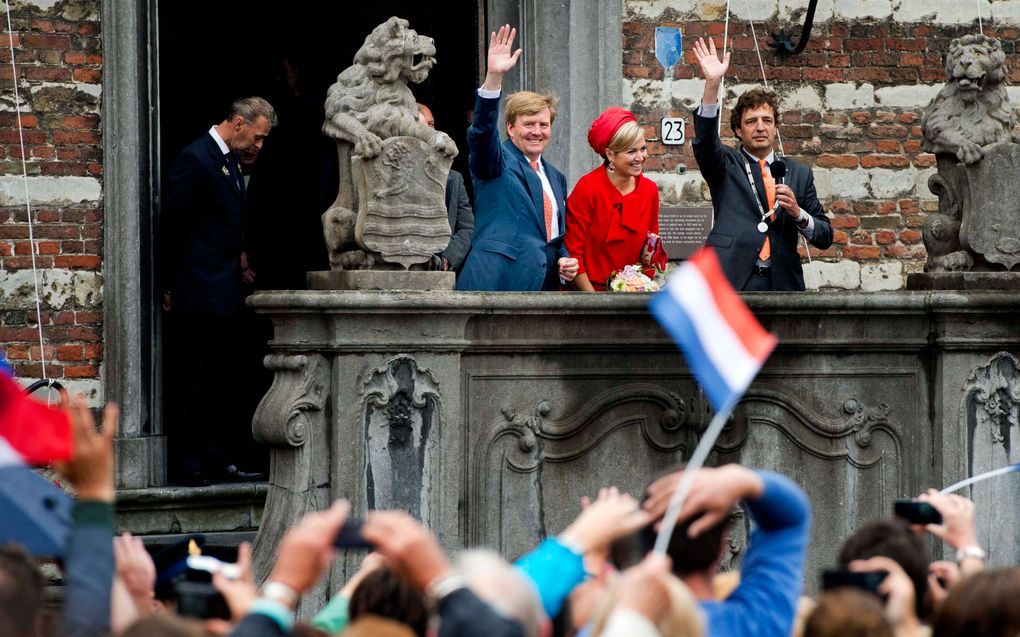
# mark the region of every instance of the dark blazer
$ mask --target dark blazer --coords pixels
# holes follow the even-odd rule
[[[762,218],[754,201],[754,193],[748,181],[742,151],[722,144],[718,134],[718,117],[706,118],[694,113],[696,139],[692,144],[694,155],[703,176],[710,187],[715,223],[705,243],[715,249],[725,275],[736,290],[744,290],[752,274],[764,237],[756,227]],[[797,251],[800,234],[796,222],[780,210],[768,230],[771,243],[771,265],[773,290],[805,290],[801,261]],[[810,168],[784,157],[787,168],[785,182],[795,194],[799,206],[814,218],[815,230],[811,244],[820,249],[827,249],[832,243],[832,228],[817,197]],[[760,169],[752,163],[751,170],[763,210],[767,210],[764,185]]]
[[[167,257],[165,282],[172,290],[173,311],[228,315],[234,311],[240,292],[240,254],[243,249],[243,228],[245,197],[243,179],[238,184],[236,161],[230,161],[207,132],[184,149],[172,164],[168,175],[164,211],[165,228],[163,252]]]
[[[452,236],[447,247],[441,254],[449,261],[451,270],[459,270],[462,265],[471,245],[471,240],[474,228],[474,212],[468,197],[463,177],[457,170],[449,169],[445,192],[445,199]]]
[[[568,256],[562,242],[565,223],[566,181],[564,175],[543,159],[544,169],[555,194],[560,235],[547,242],[544,215],[543,190],[540,178],[521,151],[510,140],[500,143],[498,122],[499,98],[490,99],[479,96],[476,101],[472,126],[468,130],[469,164],[475,191],[476,225],[470,251],[457,282],[457,290],[504,291],[540,291],[548,277],[554,277],[558,268],[557,259]]]
[[[439,637],[484,636],[487,637],[523,637],[524,631],[518,623],[501,615],[467,588],[460,588],[448,594],[439,601],[437,610],[439,617]]]

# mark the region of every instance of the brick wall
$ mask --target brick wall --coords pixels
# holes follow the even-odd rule
[[[47,375],[96,401],[100,398],[100,370],[103,358],[102,331],[102,274],[103,234],[101,121],[100,116],[102,61],[98,0],[67,0],[60,2],[40,0],[35,3],[13,2],[11,17],[28,178],[42,306],[42,324],[45,350],[39,350],[31,251],[14,95],[8,33],[0,35],[0,298],[0,345],[22,379],[40,378],[44,362]]]
[[[943,56],[952,38],[978,32],[973,4],[954,16],[923,16],[925,3],[915,0],[895,4],[908,12],[897,15],[889,2],[854,3],[835,0],[827,10],[821,7],[810,42],[803,54],[784,60],[771,53],[768,34],[783,28],[799,37],[800,26],[786,21],[791,9],[779,10],[775,2],[755,3],[755,28],[769,80],[780,96],[783,110],[780,131],[787,154],[813,168],[820,197],[833,223],[835,240],[832,249],[810,253],[818,261],[805,268],[808,282],[823,288],[901,289],[907,273],[922,270],[926,255],[919,231],[927,213],[937,209],[937,200],[927,187],[927,179],[934,171],[934,155],[921,152],[920,115],[944,82]],[[696,37],[712,35],[721,47],[724,25],[720,6],[697,10],[693,3],[626,0],[623,29],[623,61],[627,100],[652,137],[658,138],[658,120],[667,114],[688,117],[689,140],[694,137],[689,113],[700,103],[703,84],[691,47]],[[704,203],[709,197],[688,144],[680,147],[651,143],[648,170],[659,183],[664,202]],[[734,2],[730,30],[733,51],[723,118],[723,137],[735,141],[729,133],[729,109],[743,90],[761,82],[758,62],[743,2]],[[667,84],[654,54],[654,27],[676,26],[682,29],[684,56]],[[1005,17],[984,25],[984,33],[1002,39],[1012,80],[1020,79],[1020,61],[1013,47],[1020,30]],[[681,161],[690,169],[687,175],[676,174],[675,167]],[[865,15],[845,16],[840,9],[864,11]],[[663,102],[667,91],[672,98],[671,107]]]

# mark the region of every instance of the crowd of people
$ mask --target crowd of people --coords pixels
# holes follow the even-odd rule
[[[368,511],[363,523],[351,517],[351,506],[345,499],[299,520],[285,533],[268,576],[259,585],[253,575],[250,545],[238,546],[236,565],[213,560],[156,563],[139,538],[114,535],[114,444],[118,411],[108,406],[98,432],[90,410],[79,400],[69,400],[63,407],[73,428],[75,456],[55,467],[78,493],[63,563],[63,598],[58,629],[44,630],[44,579],[34,559],[15,543],[0,547],[0,634],[12,637],[39,637],[43,635],[153,637],[328,635],[543,637],[582,635],[621,637],[796,636],[986,637],[1020,635],[1020,567],[985,569],[985,554],[978,545],[971,500],[929,490],[916,499],[940,513],[941,523],[920,526],[892,516],[867,523],[844,540],[833,565],[805,563],[811,524],[811,503],[801,488],[785,476],[733,464],[697,470],[664,553],[650,550],[684,470],[671,471],[652,482],[640,500],[610,487],[579,503],[575,520],[511,564],[493,551],[475,547],[450,557],[430,531],[404,511]],[[370,547],[361,564],[322,609],[304,597],[329,570],[335,557],[355,543]],[[730,552],[730,524],[737,506],[743,508],[752,526],[737,569],[721,573],[718,566]],[[812,599],[804,575],[838,564],[841,569],[826,573],[824,590]],[[956,561],[930,561],[929,539],[956,552]]]

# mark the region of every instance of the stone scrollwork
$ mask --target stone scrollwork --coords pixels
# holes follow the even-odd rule
[[[874,408],[869,408],[856,398],[851,398],[843,401],[842,410],[848,415],[841,429],[852,431],[854,435],[854,440],[859,447],[868,447],[871,443],[873,429],[877,426],[888,425],[889,406],[883,403]]]
[[[987,431],[992,444],[1002,444],[1009,453],[1010,429],[1020,426],[1020,361],[1007,352],[999,352],[986,363],[974,369],[964,385],[965,408],[974,418],[973,432]]]
[[[271,445],[301,446],[305,443],[307,436],[309,412],[318,412],[323,409],[328,397],[328,364],[322,355],[305,354],[301,355],[267,355],[264,360],[265,367],[275,373],[271,388],[260,403],[253,421],[253,433],[256,440]]]
[[[575,463],[597,462],[615,443],[607,441],[616,435],[634,442],[644,457],[656,462],[658,466],[644,466],[631,476],[636,484],[681,461],[693,447],[697,432],[690,405],[694,401],[651,383],[629,383],[598,393],[563,419],[549,419],[555,408],[550,400],[539,398],[526,408],[514,403],[504,403],[473,454],[469,496],[476,502],[496,502],[509,497],[522,516],[528,511],[534,512],[538,525],[533,531],[544,534],[547,515],[556,518],[560,512],[544,511],[546,492],[567,487],[553,479],[545,479],[546,472],[555,470],[557,475]],[[507,511],[494,507],[487,515],[473,517],[470,523],[470,542],[490,543],[510,550],[519,534],[532,532],[514,524],[513,539],[503,534]]]
[[[828,460],[844,459],[857,468],[870,467],[882,461],[889,451],[898,458],[900,454],[901,440],[896,427],[890,418],[891,407],[883,403],[871,407],[859,398],[851,397],[840,403],[841,416],[827,417],[815,412],[796,398],[774,390],[756,388],[746,394],[735,414],[734,423],[725,429],[715,447],[716,451],[726,454],[738,453],[748,441],[752,427],[758,424],[769,426],[780,431],[790,443],[816,457]],[[874,446],[874,436],[877,431],[885,434],[883,438],[891,441],[894,449],[884,450],[884,445]]]
[[[266,368],[275,372],[273,383],[260,403],[253,419],[253,433],[256,439],[270,446],[271,454],[270,484],[262,520],[253,546],[253,567],[257,581],[262,582],[275,562],[277,546],[287,528],[306,513],[329,507],[329,488],[328,403],[330,395],[330,364],[327,358],[319,354],[269,355],[263,360]],[[324,603],[327,592],[323,586],[319,586],[305,598],[310,601],[299,609],[299,614],[306,617],[320,599]]]
[[[422,367],[412,356],[399,355],[373,371],[363,383],[361,398],[364,410],[366,457],[366,492],[368,508],[401,509],[427,522],[429,506],[441,413],[440,387],[430,370]]]

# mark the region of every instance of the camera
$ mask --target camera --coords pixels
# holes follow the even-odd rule
[[[899,517],[913,524],[940,524],[942,521],[942,515],[929,503],[907,498],[894,500],[894,514]]]
[[[373,545],[363,538],[362,530],[365,521],[355,518],[346,520],[334,540],[334,545],[338,548],[352,549],[373,550]]]
[[[888,574],[884,571],[866,571],[860,572],[843,569],[826,569],[822,575],[822,589],[827,590],[845,587],[857,588],[877,594],[877,589]]]
[[[178,613],[183,616],[205,619],[212,618],[230,619],[230,610],[223,596],[211,583],[213,574],[220,573],[228,579],[236,579],[242,574],[236,564],[223,562],[213,557],[202,555],[190,555],[186,561],[187,568],[184,579],[173,584],[178,600]]]

